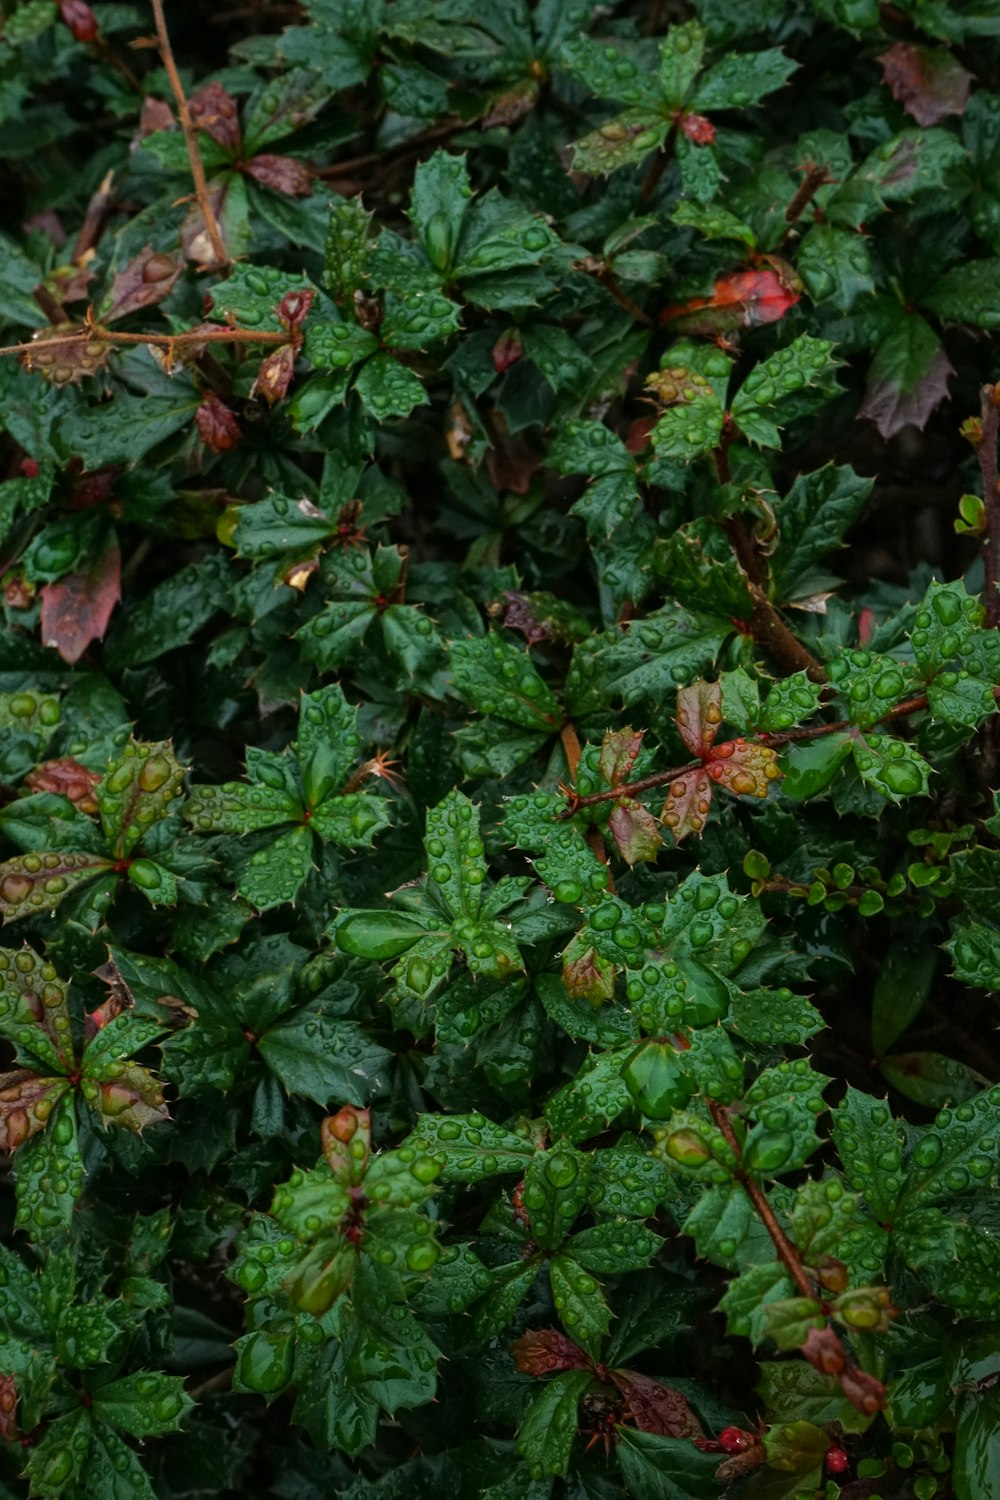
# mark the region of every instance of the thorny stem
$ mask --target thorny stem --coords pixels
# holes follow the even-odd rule
[[[833,180],[830,176],[826,167],[811,164],[807,168],[802,182],[785,210],[785,219],[790,231],[794,226],[819,189]]]
[[[572,721],[567,720],[563,725],[560,731],[560,737],[568,768],[570,779],[575,781],[582,751],[578,735]]]
[[[701,767],[703,761],[695,760],[683,765],[649,775],[634,782],[620,785],[585,796],[571,794],[568,807],[559,817],[564,820],[572,816],[576,809],[623,797],[632,797],[665,784]],[[829,734],[849,732],[852,727],[850,720],[839,720],[829,723],[757,735],[750,742],[771,748],[821,737]],[[924,710],[928,705],[927,695],[920,695],[900,702],[879,718],[871,727]],[[1000,702],[1000,685],[993,689],[994,699]]]
[[[224,327],[216,329],[196,329],[176,334],[128,333],[105,329],[96,324],[88,324],[73,332],[51,338],[36,339],[0,348],[0,356],[34,353],[78,344],[82,341],[123,345],[152,345],[170,350],[193,344],[210,343],[238,343],[278,345],[291,341],[287,331],[261,331]]]
[[[986,513],[986,528],[982,542],[982,552],[984,567],[984,596],[985,622],[988,628],[997,628],[1000,624],[1000,592],[998,588],[998,561],[1000,557],[1000,494],[998,490],[998,471],[997,448],[1000,431],[1000,408],[997,403],[1000,393],[993,385],[985,385],[981,392],[982,431],[978,446],[978,456],[982,478],[983,496]]]
[[[192,119],[169,39],[162,0],[151,0],[161,58],[173,92],[185,140],[197,201],[218,268],[230,264],[212,204],[198,144],[196,127]]]
[[[597,273],[597,278],[604,287],[626,312],[635,320],[648,327],[653,327],[653,321],[627,294],[618,282],[610,268],[605,266],[603,270]]]
[[[805,1272],[797,1251],[780,1226],[761,1186],[740,1169],[736,1173],[736,1179],[743,1188],[771,1238],[777,1254],[802,1295],[811,1300],[816,1300],[816,1289]],[[713,1120],[737,1159],[741,1159],[742,1151],[732,1126],[728,1109],[715,1100],[709,1100],[709,1109]]]

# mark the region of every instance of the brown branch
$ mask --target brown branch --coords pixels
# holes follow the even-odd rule
[[[162,0],[151,0],[161,57],[173,92],[185,140],[197,201],[217,265],[220,269],[230,264],[215,214],[199,150],[196,127],[192,119],[172,50],[166,25]]]
[[[50,338],[40,338],[0,348],[0,356],[37,353],[41,350],[77,345],[83,341],[116,345],[153,345],[170,351],[193,344],[224,343],[238,343],[278,345],[290,342],[288,331],[261,331],[224,327],[216,329],[197,329],[175,334],[143,333],[128,333],[105,329],[96,324],[87,324],[72,332]]]
[[[354,172],[373,166],[385,164],[396,158],[420,152],[424,146],[449,137],[468,127],[465,121],[448,121],[428,129],[418,136],[380,151],[371,152],[317,169],[314,175],[319,178],[327,179],[350,175]]]
[[[560,737],[571,780],[575,782],[582,751],[580,741],[574,725],[571,720],[567,720],[563,725],[560,731]]]
[[[632,318],[647,327],[653,327],[653,320],[628,296],[615,277],[609,267],[605,266],[604,270],[597,274],[597,278],[609,293]]]
[[[797,1250],[781,1228],[761,1186],[739,1169],[734,1176],[745,1191],[771,1239],[778,1257],[785,1267],[802,1296],[816,1301],[816,1289],[806,1274]],[[742,1157],[741,1147],[733,1130],[728,1109],[714,1100],[708,1100],[709,1108],[714,1122],[738,1160]]]
[[[788,675],[802,670],[814,682],[825,683],[828,677],[823,667],[802,644],[790,629],[777,609],[766,596],[767,574],[762,561],[739,516],[731,516],[722,524],[746,579],[753,606],[749,625],[755,644],[778,664]],[[721,446],[716,455],[721,474],[728,471],[725,451]]]
[[[806,168],[804,179],[786,208],[784,216],[790,232],[819,189],[833,181],[826,167],[813,164]]]

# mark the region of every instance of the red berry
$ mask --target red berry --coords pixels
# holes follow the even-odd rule
[[[754,1440],[752,1435],[735,1426],[728,1426],[719,1433],[718,1441],[723,1451],[731,1454],[742,1452],[751,1446]]]
[[[26,457],[20,461],[20,471],[22,475],[27,478],[32,478],[37,477],[39,470],[38,462],[33,457]]]
[[[839,1447],[831,1447],[827,1452],[825,1462],[827,1472],[833,1476],[839,1476],[846,1472],[849,1466],[849,1459],[847,1453]]]

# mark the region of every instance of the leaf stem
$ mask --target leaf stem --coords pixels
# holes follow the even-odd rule
[[[173,53],[167,29],[162,0],[151,0],[161,58],[173,92],[185,140],[197,201],[218,268],[224,268],[230,265],[212,203],[198,144],[197,129],[192,119]]]
[[[36,353],[43,349],[55,349],[77,344],[82,341],[118,345],[151,345],[172,351],[176,348],[205,343],[239,343],[277,345],[289,342],[289,334],[285,331],[260,331],[226,327],[215,329],[195,329],[175,334],[139,333],[127,333],[106,329],[95,323],[88,323],[69,333],[49,338],[39,338],[0,348],[0,356]]]
[[[816,1301],[816,1289],[803,1268],[798,1252],[781,1227],[760,1184],[738,1169],[735,1175],[769,1234],[777,1254],[802,1296]],[[742,1157],[741,1147],[733,1130],[729,1112],[725,1106],[714,1100],[709,1100],[708,1105],[713,1120],[738,1160]]]
[[[822,665],[802,644],[790,629],[777,609],[768,598],[766,571],[741,519],[734,515],[724,521],[723,526],[746,579],[753,607],[749,625],[755,644],[778,664],[788,675],[802,670],[813,682],[826,683],[827,675]],[[720,454],[724,462],[724,451],[720,446]]]

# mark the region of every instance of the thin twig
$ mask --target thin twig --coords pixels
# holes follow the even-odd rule
[[[175,334],[147,333],[128,333],[105,329],[97,325],[86,325],[75,331],[50,338],[40,338],[0,348],[0,356],[37,353],[41,351],[76,345],[82,342],[118,345],[152,345],[170,350],[193,344],[212,343],[240,343],[274,345],[288,343],[291,337],[287,331],[262,331],[223,327],[216,329],[197,329]]]
[[[766,571],[740,518],[732,515],[723,524],[740,566],[746,576],[753,607],[749,625],[755,643],[789,674],[803,670],[813,682],[824,683],[828,680],[825,670],[788,627],[780,613],[766,594]]]
[[[316,171],[314,175],[324,179],[338,178],[372,166],[384,164],[395,158],[421,152],[424,146],[449,137],[463,129],[470,128],[464,121],[451,120],[430,128],[418,136],[379,151],[372,152],[329,165]]]
[[[161,58],[172,88],[185,140],[196,196],[209,240],[218,266],[225,267],[230,264],[214,211],[197,140],[197,129],[192,119],[172,50],[166,25],[162,0],[151,0]]]
[[[575,727],[571,721],[567,720],[559,731],[563,750],[566,758],[570,779],[575,781],[582,752],[580,741]]]

